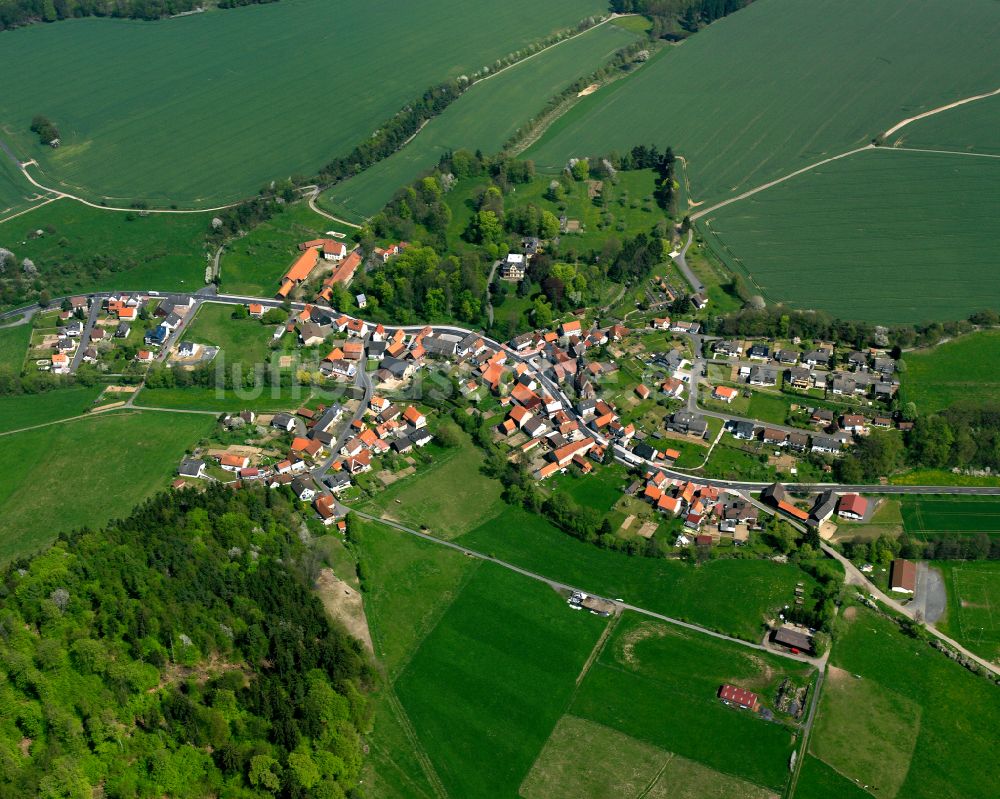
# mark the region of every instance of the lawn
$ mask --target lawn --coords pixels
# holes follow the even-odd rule
[[[104,389],[103,385],[88,387],[73,387],[54,390],[35,395],[17,395],[0,397],[0,433],[27,427],[74,416],[87,412]]]
[[[4,224],[2,230],[7,246],[20,259],[29,258],[35,263],[44,284],[54,296],[90,291],[159,289],[196,291],[205,285],[205,271],[208,264],[205,238],[212,214],[153,214],[145,216],[123,213],[110,213],[67,200],[60,200],[32,211]]]
[[[738,779],[780,792],[788,776],[788,763],[794,746],[790,726],[721,704],[716,695],[721,684],[730,683],[755,691],[765,704],[771,700],[785,677],[800,685],[808,684],[813,669],[795,662],[629,614],[624,617],[584,681],[569,710],[572,714],[594,721]]]
[[[130,512],[133,507],[156,491],[165,487],[183,454],[211,429],[213,421],[207,416],[166,413],[115,412],[0,438],[0,460],[12,465],[0,487],[0,561],[31,554],[51,542],[59,532],[83,525],[96,527]]]
[[[941,561],[933,565],[943,572],[948,593],[947,615],[945,623],[937,625],[973,651],[994,662],[1000,661],[1000,562],[967,562]]]
[[[629,603],[752,641],[759,641],[763,634],[763,621],[793,598],[795,583],[805,582],[807,594],[814,584],[811,578],[795,566],[751,559],[719,559],[695,566],[672,560],[637,557],[608,551],[578,540],[555,528],[544,519],[517,508],[507,507],[501,514],[456,540],[460,544],[587,591],[611,598],[622,597]]]
[[[593,508],[603,514],[607,514],[623,495],[623,490],[634,478],[630,477],[623,467],[616,463],[611,465],[598,466],[588,475],[582,475],[575,469],[566,474],[555,476],[546,482],[546,486],[554,492],[566,492],[578,505]]]
[[[796,799],[869,799],[872,795],[850,780],[841,775],[816,757],[807,754],[801,768],[794,795]]]
[[[1000,498],[988,496],[978,497],[908,496],[901,499],[902,520],[905,532],[909,535],[918,537],[948,534],[1000,533]]]
[[[437,536],[450,539],[467,532],[501,511],[503,504],[500,498],[502,487],[499,481],[487,477],[480,472],[485,461],[482,452],[463,434],[463,445],[446,451],[428,466],[421,466],[414,475],[403,478],[380,492],[363,510],[414,526],[426,525]]]
[[[0,365],[10,366],[16,373],[20,373],[27,352],[32,330],[32,324],[22,324],[11,327],[0,327]]]
[[[294,0],[217,13],[197,14],[154,23],[104,19],[67,20],[56,26],[27,26],[5,35],[4,56],[8,62],[34,65],[0,97],[0,126],[19,157],[39,159],[38,179],[95,199],[203,206],[231,201],[255,193],[266,181],[294,174],[310,174],[334,157],[345,154],[430,85],[474,71],[558,29],[571,27],[584,17],[608,10],[600,0],[571,0],[449,3],[439,0],[416,3],[372,4],[363,0]],[[33,114],[47,114],[59,128],[63,144],[56,150],[42,146],[28,128]]]
[[[705,767],[696,762],[659,748],[600,724],[568,715],[562,718],[522,786],[520,795],[526,799],[579,799],[583,797],[615,797],[619,799],[700,799],[770,799],[771,792],[747,782]]]
[[[930,413],[960,404],[990,405],[995,403],[1000,389],[1000,372],[995,368],[1000,354],[1000,331],[991,330],[969,334],[929,349],[906,353],[904,357],[907,369],[902,377],[901,400],[914,402],[921,413]],[[984,291],[989,282],[978,281],[976,286],[977,290]]]
[[[346,228],[323,217],[311,210],[306,202],[297,202],[286,207],[283,212],[256,226],[244,237],[228,245],[219,262],[224,291],[251,296],[274,296],[279,286],[281,278],[300,254],[297,244],[323,236],[328,231],[349,232]],[[351,247],[351,240],[346,238],[347,246]]]
[[[676,48],[668,48],[642,69],[583,100],[553,124],[545,136],[525,154],[545,168],[561,168],[569,157],[624,150],[640,142],[669,146],[686,158],[692,198],[704,202],[721,200],[834,154],[861,146],[902,119],[969,95],[995,89],[1000,54],[993,44],[1000,33],[1000,8],[987,0],[971,0],[958,6],[945,0],[933,0],[916,5],[900,0],[881,0],[860,5],[849,0],[791,4],[775,0],[761,0],[713,24]]]
[[[271,344],[273,327],[262,324],[260,320],[252,318],[232,319],[234,306],[206,302],[201,305],[193,321],[187,327],[183,339],[219,347],[221,351],[216,359],[216,363],[239,364],[244,368],[251,368],[260,364],[271,364],[272,358]]]
[[[985,307],[1000,307],[1000,283],[984,279],[996,260],[990,243],[1000,235],[1000,217],[993,210],[1000,205],[1000,160],[923,152],[897,152],[881,149],[866,151],[826,165],[708,215],[697,223],[710,232],[708,241],[730,267],[749,276],[754,291],[770,301],[825,311],[833,315],[887,324],[960,318]],[[959,371],[963,382],[974,383],[974,377]],[[899,292],[899,281],[904,275],[908,290]],[[863,290],[843,291],[845,285],[864,286]],[[989,388],[976,386],[975,393],[981,396]],[[975,362],[985,364],[986,356],[978,355]]]
[[[587,613],[572,612],[561,597],[546,586],[493,564],[483,563],[421,644],[394,687],[445,788],[452,796],[513,797],[573,695],[576,679],[607,622]]]
[[[1000,739],[1000,705],[996,700],[996,687],[934,651],[925,642],[904,636],[893,623],[863,608],[848,609],[832,651],[830,665],[843,671],[840,684],[832,677],[824,692],[809,750],[839,771],[848,780],[870,785],[876,779],[874,796],[893,796],[892,786],[899,786],[899,799],[953,799],[994,795],[1000,775],[1000,763],[994,755]],[[876,761],[868,754],[885,750],[891,761]],[[863,703],[875,696],[874,705],[856,704],[858,690],[864,691]],[[805,796],[825,797],[846,795],[826,790]],[[902,757],[915,734],[915,744],[908,762]]]
[[[935,149],[1000,155],[1000,140],[995,133],[1000,127],[1000,96],[993,96],[950,110],[946,113],[932,116],[908,125],[890,139],[888,145],[930,149]]]
[[[423,128],[414,140],[402,150],[356,177],[337,185],[323,195],[321,204],[337,212],[344,212],[351,218],[372,216],[387,203],[398,188],[413,182],[424,170],[434,166],[443,153],[462,148],[490,153],[499,151],[505,142],[521,126],[542,110],[549,99],[579,78],[592,72],[608,60],[614,53],[634,40],[634,35],[615,25],[603,25],[518,65],[474,87]]]

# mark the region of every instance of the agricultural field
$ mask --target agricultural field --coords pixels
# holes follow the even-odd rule
[[[227,245],[220,260],[222,283],[225,291],[252,296],[273,296],[278,288],[281,278],[300,254],[297,244],[323,236],[329,231],[350,233],[349,229],[317,214],[303,201],[286,206],[283,212],[252,228],[247,235]],[[343,240],[349,248],[352,240],[348,237]]]
[[[808,753],[804,758],[794,793],[795,799],[870,799],[871,795],[852,781],[843,776],[822,761]]]
[[[499,151],[505,142],[522,125],[542,110],[548,100],[578,78],[589,74],[611,58],[614,53],[634,40],[634,35],[615,25],[602,25],[474,86],[440,115],[426,124],[415,138],[400,151],[354,178],[336,185],[322,196],[321,204],[339,215],[358,221],[379,211],[400,187],[411,183],[425,170],[435,165],[442,154],[460,149],[490,153]]]
[[[196,291],[204,286],[208,254],[204,243],[212,214],[163,214],[113,213],[92,208],[67,200],[58,200],[4,223],[0,230],[5,245],[20,260],[28,258],[34,262],[44,284],[54,296],[90,291],[159,289]]]
[[[823,689],[816,724],[810,739],[810,753],[851,782],[869,786],[871,795],[912,799],[945,799],[992,795],[1000,775],[1000,766],[994,756],[1000,728],[1000,706],[995,699],[995,686],[937,653],[923,641],[904,636],[894,623],[863,608],[848,607],[843,615]],[[842,784],[809,768],[807,799],[827,799],[857,795],[842,790]]]
[[[0,153],[0,223],[10,216],[23,210],[36,201],[38,193],[23,177],[17,168],[5,154]]]
[[[497,516],[455,540],[460,544],[552,578],[607,597],[622,597],[629,603],[752,641],[759,641],[763,633],[763,622],[793,597],[796,582],[804,582],[807,594],[816,583],[798,567],[761,560],[718,559],[696,566],[672,560],[637,557],[605,550],[573,538],[539,516],[508,506]],[[735,606],[730,599],[736,592],[742,599]]]
[[[978,497],[908,496],[901,500],[902,521],[905,532],[912,537],[935,537],[945,534],[967,534],[986,533],[992,535],[1000,534],[1000,498],[989,496]]]
[[[320,0],[296,0],[216,13],[197,14],[154,23],[101,19],[68,20],[54,26],[30,26],[5,33],[5,57],[11,63],[31,63],[34,67],[0,96],[0,131],[22,159],[38,159],[37,179],[44,183],[97,200],[188,206],[216,205],[250,195],[270,179],[314,171],[335,156],[345,154],[428,86],[471,72],[555,31],[575,26],[582,18],[608,10],[602,0],[573,0],[449,3],[443,0],[387,5],[351,0],[334,4]],[[39,144],[29,129],[30,118],[43,112],[59,127],[63,145],[54,150]],[[93,53],[115,54],[113,60],[92,58]]]
[[[143,388],[135,400],[135,405],[139,407],[218,412],[237,412],[248,409],[257,412],[274,412],[299,408],[315,396],[326,396],[321,388],[304,385],[287,386],[260,386],[243,390],[230,390],[196,386],[173,388]],[[333,397],[334,401],[343,398],[341,394]]]
[[[755,784],[744,787],[748,796],[780,793],[788,776],[788,763],[793,747],[793,719],[778,712],[771,723],[746,711],[724,706],[716,697],[722,683],[731,683],[758,693],[762,705],[772,707],[779,685],[786,679],[798,686],[810,685],[814,671],[810,666],[631,614],[625,614],[585,678],[568,712],[697,763],[730,778]]]
[[[933,565],[943,573],[948,594],[947,615],[943,625],[940,620],[937,625],[974,652],[994,662],[1000,661],[1000,563],[995,561],[971,562],[940,561]]]
[[[902,119],[970,95],[993,90],[1000,56],[993,44],[1000,32],[1000,8],[988,0],[972,0],[957,7],[946,0],[933,0],[916,6],[903,0],[881,0],[861,5],[845,0],[815,4],[762,0],[709,26],[677,47],[665,50],[640,71],[583,99],[550,127],[549,131],[525,153],[543,168],[560,169],[569,158],[623,150],[641,142],[670,146],[686,159],[690,199],[707,204],[724,199],[822,159],[863,145]]]
[[[209,431],[214,421],[209,416],[166,413],[116,412],[0,437],[0,458],[6,463],[15,465],[0,484],[0,562],[30,554],[51,542],[59,532],[83,525],[95,527],[128,512],[137,504],[165,486],[184,453]]]
[[[86,413],[104,389],[103,385],[88,387],[78,386],[48,391],[40,394],[25,394],[0,397],[0,433],[16,430]]]
[[[887,146],[944,150],[995,155],[1000,154],[1000,137],[997,132],[1000,128],[1000,96],[993,96],[964,105],[938,115],[931,116],[908,125],[887,141]]]
[[[863,152],[824,166],[714,212],[699,222],[709,234],[709,243],[732,268],[745,275],[757,292],[770,301],[826,311],[832,315],[887,324],[958,318],[980,309],[1000,305],[1000,282],[987,278],[996,259],[990,243],[1000,234],[1000,219],[994,210],[1000,203],[1000,160],[923,152],[899,152],[880,149]],[[900,279],[905,279],[908,291],[899,291]]]
[[[929,349],[905,353],[907,371],[902,377],[901,393],[903,401],[913,401],[921,413],[928,413],[944,409],[960,403],[985,405],[994,403],[1000,391],[1000,372],[995,368],[1000,354],[1000,331],[982,331],[963,336]],[[979,281],[976,286],[983,291],[989,282]]]
[[[271,342],[273,326],[262,324],[261,320],[252,318],[233,319],[234,306],[207,302],[201,305],[193,321],[189,323],[183,336],[183,340],[220,347],[220,351],[215,360],[216,365],[240,364],[245,370],[259,364],[272,364]]]

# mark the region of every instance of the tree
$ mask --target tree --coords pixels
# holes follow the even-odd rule
[[[589,161],[585,158],[583,159],[579,159],[571,165],[570,172],[575,181],[585,181],[589,176]]]
[[[249,777],[251,785],[276,793],[281,787],[281,781],[278,772],[280,765],[276,759],[268,755],[257,755],[251,758]]]
[[[547,303],[543,297],[540,296],[535,299],[533,306],[533,320],[536,326],[540,328],[549,327],[552,323],[553,315],[551,306]]]

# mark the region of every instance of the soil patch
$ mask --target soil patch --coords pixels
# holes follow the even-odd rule
[[[374,651],[362,600],[361,594],[345,582],[336,577],[331,569],[323,568],[315,584],[321,600],[330,617],[342,623],[351,635],[363,642],[369,651]]]

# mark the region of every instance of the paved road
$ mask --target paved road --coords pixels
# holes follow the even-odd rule
[[[89,346],[92,333],[97,321],[101,308],[101,302],[95,299],[91,301],[91,306],[87,321],[82,331],[78,346],[76,350],[70,366],[70,372],[75,373],[82,361],[83,353]]]
[[[693,230],[689,229],[687,239],[682,249],[672,259],[692,287],[694,293],[704,293],[705,287],[695,275],[686,262],[686,253],[690,246],[693,240]]]
[[[356,411],[344,426],[340,435],[332,445],[329,456],[320,464],[312,469],[311,473],[316,480],[321,480],[329,471],[334,461],[338,459],[340,450],[349,439],[354,435],[352,427],[353,422],[361,419],[367,410],[373,395],[374,387],[370,377],[365,368],[366,358],[362,357],[358,371],[355,378],[355,386],[362,389],[363,393]]]
[[[587,588],[568,584],[523,568],[511,563],[434,536],[399,523],[352,509],[352,513],[363,518],[385,525],[435,544],[453,549],[467,556],[490,562],[529,578],[546,584],[554,590],[564,592],[581,591],[616,606],[618,612],[627,610],[674,625],[749,648],[766,652],[821,668],[825,668],[825,658],[812,658],[787,652],[767,648],[762,645],[733,637],[643,608],[618,599],[603,597]]]

